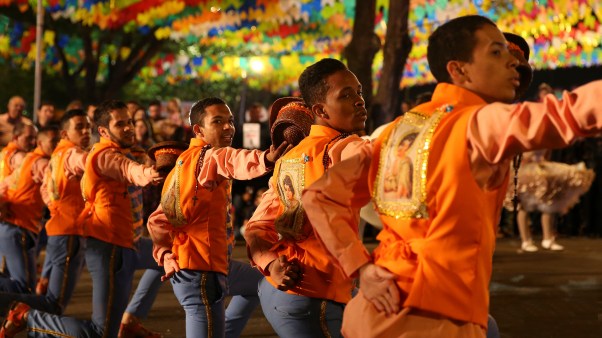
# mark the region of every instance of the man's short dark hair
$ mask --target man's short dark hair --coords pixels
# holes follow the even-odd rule
[[[123,101],[117,100],[106,100],[99,105],[96,109],[94,113],[94,122],[96,126],[108,128],[111,118],[110,112],[122,109],[127,109],[127,105]]]
[[[326,94],[329,89],[326,80],[327,77],[339,71],[348,70],[347,66],[338,60],[330,58],[325,58],[306,68],[300,76],[298,82],[301,94],[306,104],[310,107],[317,103],[325,102]]]
[[[495,23],[486,17],[475,15],[469,15],[453,19],[437,28],[430,36],[428,40],[427,57],[431,73],[439,83],[452,83],[451,77],[447,70],[447,64],[451,61],[456,61],[471,62],[474,49],[477,43],[475,32],[486,25],[491,25],[497,27]]]
[[[53,103],[50,101],[43,101],[39,104],[38,109],[38,110],[42,109],[43,106],[50,106],[55,107],[54,103]]]
[[[54,133],[58,134],[59,132],[59,130],[57,126],[52,125],[52,126],[43,127],[38,130],[37,137],[39,139],[44,136],[48,136],[49,133]]]
[[[206,108],[210,106],[221,104],[226,105],[226,102],[220,98],[216,97],[211,97],[200,100],[193,104],[191,108],[189,117],[190,121],[190,125],[198,124],[204,127],[203,120],[206,113]]]
[[[38,130],[37,129],[34,125],[29,122],[25,122],[21,121],[21,122],[16,123],[13,130],[13,137],[17,137],[23,134],[24,133],[26,128],[30,127],[34,129],[34,130]]]
[[[151,101],[150,100],[149,107],[154,106],[161,106],[161,101],[156,99]]]
[[[79,116],[86,117],[87,115],[85,111],[81,109],[73,109],[68,111],[63,115],[63,116],[60,121],[60,126],[62,130],[67,130],[69,127],[70,120],[74,117]]]

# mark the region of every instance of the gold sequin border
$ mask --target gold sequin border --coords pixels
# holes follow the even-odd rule
[[[375,183],[375,188],[371,195],[379,213],[399,219],[408,219],[417,218],[427,219],[429,216],[426,204],[426,191],[428,160],[434,132],[446,112],[441,109],[437,109],[435,113],[430,117],[421,113],[412,111],[407,112],[402,119],[398,121],[395,127],[383,142],[384,146],[381,151]],[[422,129],[426,123],[428,125],[426,131],[422,131],[418,139],[417,160],[418,165],[414,167],[413,176],[420,179],[413,182],[413,191],[417,192],[409,202],[387,202],[382,200],[379,195],[381,180],[383,173],[383,165],[388,152],[383,149],[388,149],[391,145],[391,136],[400,124],[405,124],[417,127]]]

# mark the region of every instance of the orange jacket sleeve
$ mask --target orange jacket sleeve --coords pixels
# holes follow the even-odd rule
[[[131,160],[121,153],[113,149],[109,149],[101,152],[97,156],[95,165],[98,173],[101,173],[105,176],[121,182],[128,182],[140,186],[145,186],[152,182],[152,168],[148,166],[142,165],[132,160]]]
[[[216,149],[209,149],[205,157],[202,169],[198,176],[199,184],[208,189],[213,189],[222,181],[226,179],[249,180],[264,175],[272,169],[265,166],[265,158],[266,152],[255,150],[237,149],[230,147],[225,147]]]
[[[162,257],[167,252],[171,252],[173,241],[172,234],[173,227],[163,212],[161,204],[157,209],[150,215],[147,224],[148,231],[153,242],[153,257],[161,267],[163,264]]]
[[[519,153],[532,150],[564,147],[568,145],[579,137],[597,135],[602,128],[602,106],[598,101],[602,94],[602,81],[595,81],[580,87],[571,92],[564,92],[561,100],[549,94],[542,103],[528,102],[513,105],[498,103],[489,104],[474,113],[469,124],[467,135],[472,160],[479,158],[492,164],[499,163]]]
[[[277,258],[277,254],[270,249],[279,241],[279,237],[274,227],[274,221],[278,215],[280,206],[279,199],[271,180],[269,189],[262,196],[261,201],[253,215],[247,224],[245,229],[244,236],[247,243],[247,247],[248,255],[253,265],[257,266],[264,275],[269,275],[269,271],[265,270],[268,264]]]
[[[371,199],[368,188],[368,174],[371,157],[371,146],[365,142],[356,147],[348,147],[347,154],[355,154],[354,156],[347,158],[329,168],[324,175],[303,191],[302,200],[306,213],[315,232],[329,252],[335,257],[348,277],[355,277],[357,270],[363,265],[371,261],[370,255],[364,246],[357,231],[359,219],[359,209]]]
[[[81,177],[84,172],[85,164],[88,153],[87,152],[75,147],[70,148],[65,156],[65,161],[64,165],[65,175],[68,177]]]

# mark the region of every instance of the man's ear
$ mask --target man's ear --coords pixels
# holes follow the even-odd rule
[[[202,137],[204,136],[201,128],[199,124],[194,124],[192,127],[192,129],[195,135],[198,135]]]
[[[469,80],[468,74],[465,70],[464,66],[464,62],[458,61],[449,61],[446,68],[449,74],[453,84],[461,84]]]
[[[61,139],[67,139],[67,131],[62,129],[60,131],[60,135]]]
[[[108,133],[108,128],[100,126],[98,126],[98,131],[99,135],[106,138],[110,138],[109,131]]]
[[[328,119],[328,116],[324,109],[324,107],[322,104],[318,103],[312,106],[312,111],[314,115],[315,116],[324,119]]]

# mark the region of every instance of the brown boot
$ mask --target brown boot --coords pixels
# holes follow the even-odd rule
[[[162,334],[150,330],[144,327],[138,320],[133,320],[126,324],[121,322],[118,338],[163,338]]]
[[[2,327],[0,329],[0,338],[12,338],[18,333],[26,328],[27,318],[30,308],[27,304],[21,303],[13,303],[5,321],[2,323]]]

